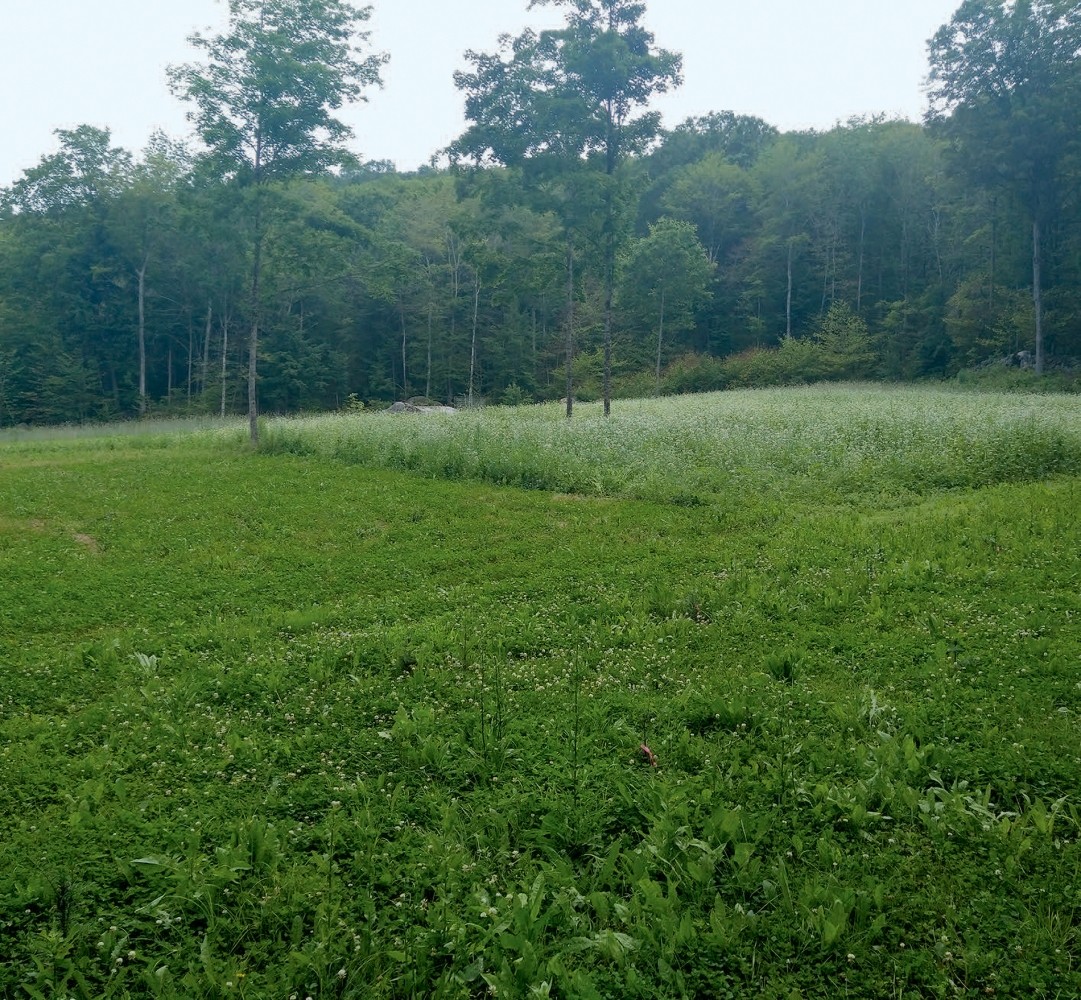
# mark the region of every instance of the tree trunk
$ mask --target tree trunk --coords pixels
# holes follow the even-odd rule
[[[446,235],[447,259],[450,274],[452,294],[451,298],[450,325],[446,367],[447,371],[447,405],[453,405],[454,399],[452,375],[456,353],[457,310],[461,287],[461,273],[462,259],[461,250],[456,236],[449,230]]]
[[[403,399],[408,398],[409,394],[407,371],[407,329],[404,310],[404,303],[399,299],[399,313],[401,332],[402,383]]]
[[[229,332],[229,317],[227,311],[223,311],[221,322],[222,338],[221,363],[221,387],[220,415],[223,420],[226,415],[227,391],[227,359]]]
[[[249,342],[248,389],[248,410],[250,442],[253,448],[258,446],[259,436],[257,390],[257,366],[260,323],[261,260],[263,247],[263,223],[262,214],[263,188],[262,165],[262,128],[257,128],[254,158],[255,208],[252,269],[250,290],[251,328]]]
[[[189,336],[187,348],[187,369],[186,392],[186,400],[189,411],[191,404],[193,384],[194,333],[194,328],[190,311],[188,317]]]
[[[567,293],[566,373],[566,419],[571,420],[573,412],[573,375],[574,341],[574,259],[573,244],[568,244],[567,267],[568,272]]]
[[[865,251],[866,215],[865,209],[861,205],[860,214],[860,233],[858,263],[857,285],[856,300],[856,312],[859,313],[861,309],[863,282]]]
[[[145,279],[147,267],[147,257],[144,256],[140,267],[137,271],[138,285],[138,344],[139,366],[139,392],[138,409],[140,417],[145,416],[147,411],[146,356],[145,323]]]
[[[477,351],[477,335],[478,325],[480,281],[478,275],[475,281],[470,360],[468,391],[468,405],[471,409],[474,404],[474,385]]]
[[[603,381],[603,412],[605,417],[610,416],[611,406],[612,315],[616,247],[614,194],[613,190],[616,161],[616,138],[614,128],[613,110],[610,103],[607,110],[608,127],[606,169],[604,273],[604,358]]]
[[[907,218],[903,218],[902,223],[901,258],[900,262],[902,270],[902,299],[907,305],[908,299],[909,275],[909,248],[908,225]]]
[[[989,330],[994,327],[995,314],[997,255],[997,200],[992,196],[992,203],[990,261],[990,268],[988,302],[988,326]],[[1017,350],[1015,338],[1015,351]]]
[[[428,316],[427,360],[426,386],[425,395],[426,399],[431,399],[432,354],[433,336],[433,304],[429,301]]]
[[[823,284],[821,301],[820,306],[820,313],[824,314],[826,311],[827,303],[829,299],[829,252],[827,249],[826,256],[826,261],[823,268]]]
[[[531,360],[531,367],[534,380],[536,379],[537,359],[537,311],[535,305],[531,311],[531,327],[532,337]]]
[[[1035,371],[1038,376],[1043,374],[1044,366],[1042,324],[1041,246],[1041,229],[1038,217],[1033,220],[1032,236],[1033,240],[1033,294],[1035,317]]]
[[[660,395],[661,369],[663,336],[665,313],[665,291],[662,286],[660,301],[660,311],[657,344],[656,369],[656,395]]]
[[[787,280],[786,303],[786,339],[792,338],[792,306],[793,284],[793,242],[791,236],[788,241],[787,262]]]
[[[609,234],[610,246],[606,247],[605,279],[604,328],[603,408],[604,417],[610,416],[611,406],[612,327],[612,308],[614,277],[614,234]]]
[[[208,298],[207,313],[204,334],[203,350],[200,369],[199,392],[205,394],[207,386],[209,371],[210,347],[212,332],[212,320],[213,316],[212,303]]]
[[[254,254],[251,284],[251,302],[252,312],[249,345],[248,380],[248,409],[250,444],[254,447],[258,445],[259,432],[258,427],[257,382],[257,367],[259,331],[259,304],[262,242],[261,233],[257,231]]]

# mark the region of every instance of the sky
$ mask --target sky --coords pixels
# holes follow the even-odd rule
[[[653,101],[670,129],[688,117],[726,110],[759,116],[782,130],[827,129],[856,115],[880,113],[918,119],[925,109],[926,41],[957,9],[960,0],[647,0],[646,24],[660,46],[683,54],[683,86]],[[88,124],[112,130],[113,142],[138,154],[155,128],[179,139],[190,135],[185,105],[168,91],[166,66],[199,58],[186,40],[193,31],[214,32],[226,26],[226,0],[4,0],[0,25],[0,186],[8,185],[58,147],[53,131]],[[452,72],[467,67],[464,51],[495,52],[500,34],[557,25],[562,17],[554,7],[527,11],[528,0],[373,0],[369,49],[390,54],[382,89],[369,89],[366,102],[344,110],[342,116],[357,134],[350,148],[363,159],[391,159],[400,170],[413,170],[455,139],[464,128],[462,95],[453,86]]]

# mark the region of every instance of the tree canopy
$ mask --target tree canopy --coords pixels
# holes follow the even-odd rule
[[[385,58],[374,54],[361,58],[356,45],[369,37],[357,29],[370,17],[371,7],[356,9],[345,0],[229,0],[229,32],[210,38],[194,33],[189,41],[207,54],[205,63],[172,67],[170,77],[174,92],[196,106],[191,118],[209,153],[205,162],[211,172],[240,184],[254,182],[256,189],[252,214],[248,402],[251,443],[258,442],[257,370],[258,366],[264,227],[264,183],[320,173],[355,160],[342,143],[353,135],[351,129],[331,114],[347,100],[361,98],[363,85],[379,82],[379,68]]]
[[[1036,370],[1043,369],[1042,243],[1046,225],[1060,209],[1066,184],[1076,189],[1076,175],[1071,169],[1069,182],[1063,175],[1064,164],[1077,156],[1081,134],[1081,3],[1076,0],[1020,0],[992,2],[967,0],[930,41],[930,121],[947,137],[962,169],[978,183],[990,189],[1004,190],[1024,204],[1032,226],[1034,311]]]
[[[493,53],[474,52],[457,80],[468,118],[449,165],[406,174],[356,157],[338,113],[377,81],[383,57],[368,50],[368,11],[336,0],[233,0],[229,27],[216,38],[194,37],[203,61],[173,69],[172,86],[189,101],[196,134],[190,146],[158,135],[140,153],[118,148],[108,130],[86,124],[57,132],[57,148],[0,193],[0,424],[42,423],[198,412],[257,414],[372,404],[419,395],[452,403],[582,399],[832,377],[943,378],[974,367],[1033,362],[1065,380],[1081,353],[1081,134],[1078,57],[1081,14],[1077,2],[964,3],[929,43],[931,112],[922,124],[870,115],[821,132],[780,132],[762,120],[721,109],[662,129],[650,100],[679,81],[680,62],[645,30],[641,3],[560,0],[561,26],[504,39]]]
[[[595,181],[577,186],[574,197],[563,202],[567,222],[580,223],[584,194],[590,203],[593,227],[600,237],[604,298],[604,350],[603,391],[605,414],[610,410],[611,391],[612,303],[617,250],[624,233],[620,224],[621,194],[616,173],[627,157],[644,152],[660,130],[660,115],[644,109],[652,97],[680,83],[681,57],[655,46],[653,36],[641,23],[646,4],[629,0],[531,0],[530,7],[553,6],[567,9],[565,26],[537,33],[528,30],[516,39],[503,38],[500,54],[467,53],[475,72],[456,74],[455,82],[466,94],[466,114],[471,126],[451,148],[452,155],[511,166],[531,167],[533,175],[566,175],[583,169],[595,172]],[[568,368],[574,348],[568,336]],[[571,411],[571,392],[568,387],[568,416]]]
[[[189,117],[215,166],[223,175],[238,175],[259,181],[320,173],[331,167],[354,162],[344,143],[353,137],[352,130],[333,114],[347,102],[364,99],[364,87],[380,82],[379,70],[386,58],[381,55],[363,55],[359,48],[370,36],[360,28],[370,19],[371,7],[356,8],[344,0],[229,0],[229,31],[211,38],[195,32],[188,41],[205,55],[205,61],[170,67],[169,76],[173,93],[195,106]]]

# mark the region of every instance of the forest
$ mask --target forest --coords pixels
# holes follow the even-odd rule
[[[422,170],[403,174],[388,162],[360,162],[347,153],[348,132],[333,113],[377,84],[385,55],[371,51],[365,10],[340,2],[231,0],[226,34],[191,38],[201,60],[170,68],[171,88],[191,108],[192,142],[157,134],[139,154],[114,146],[109,130],[86,125],[57,133],[60,147],[0,192],[0,427],[97,421],[157,414],[250,414],[289,413],[369,406],[416,397],[457,405],[575,399],[613,398],[831,379],[942,379],[1011,362],[1046,377],[1076,372],[1081,343],[1081,5],[1074,0],[965,1],[928,43],[928,113],[920,123],[877,115],[846,121],[827,131],[781,132],[766,121],[722,110],[663,129],[650,97],[680,84],[680,56],[659,47],[642,23],[646,5],[625,0],[546,0],[567,10],[563,28],[505,38],[496,52],[468,52],[469,69],[456,74],[469,127]]]

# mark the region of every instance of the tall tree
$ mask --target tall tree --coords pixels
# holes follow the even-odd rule
[[[783,297],[784,339],[791,339],[797,326],[796,317],[806,312],[802,258],[811,238],[811,219],[816,188],[821,176],[818,157],[808,150],[805,136],[790,134],[770,146],[755,164],[753,175],[760,197],[763,222],[759,240],[759,252],[769,260],[768,270],[775,282],[777,257],[783,257],[785,279]]]
[[[661,203],[666,210],[666,214],[692,222],[697,228],[698,235],[706,249],[711,262],[719,264],[730,248],[746,236],[752,224],[752,187],[747,171],[726,160],[720,153],[711,153],[694,163],[673,171],[671,183]]]
[[[715,265],[697,235],[694,225],[682,220],[663,218],[652,225],[647,236],[633,242],[623,262],[623,307],[640,317],[652,317],[656,333],[655,387],[659,395],[665,333],[670,337],[693,328],[696,310],[709,298],[709,288]]]
[[[133,162],[128,152],[111,144],[111,130],[82,125],[72,130],[59,129],[55,131],[60,147],[56,153],[42,157],[38,165],[27,170],[3,195],[2,202],[18,212],[60,217],[64,212],[74,209],[93,211],[100,215],[108,201],[128,185]]]
[[[162,245],[166,243],[168,230],[172,228],[176,205],[176,187],[190,168],[189,160],[185,149],[158,132],[153,135],[141,160],[134,168],[130,187],[118,201],[115,226],[123,252],[136,284],[138,367],[138,411],[140,416],[146,416],[148,405],[147,370],[147,307],[148,273],[155,254],[161,257]]]
[[[181,65],[169,69],[173,92],[196,106],[189,116],[222,175],[252,192],[248,406],[251,443],[258,444],[257,360],[261,315],[260,290],[265,231],[265,189],[271,181],[321,173],[331,167],[354,161],[342,144],[353,135],[351,129],[332,114],[346,101],[361,98],[364,86],[380,82],[379,70],[386,57],[377,54],[361,55],[360,47],[370,36],[358,28],[370,18],[371,7],[357,9],[345,0],[231,0],[228,32],[208,38],[197,33],[190,37],[191,44],[205,53],[206,62]]]
[[[967,0],[929,42],[931,107],[927,118],[949,138],[965,171],[978,182],[989,187],[1009,190],[1027,209],[1032,237],[1032,287],[1035,316],[1035,363],[1038,374],[1043,371],[1043,240],[1047,225],[1058,208],[1064,179],[1062,169],[1081,136],[1081,0]]]
[[[455,74],[456,85],[466,93],[466,118],[473,123],[452,148],[452,152],[515,166],[534,158],[557,163],[565,174],[582,165],[595,176],[596,211],[600,219],[604,298],[604,411],[610,413],[611,379],[612,305],[621,201],[616,171],[627,157],[645,150],[660,131],[660,115],[642,110],[654,95],[680,84],[681,57],[654,46],[654,36],[641,24],[646,4],[632,0],[531,0],[528,8],[553,6],[567,9],[564,27],[538,33],[528,30],[515,39],[504,38],[502,55],[468,54],[475,72]],[[573,276],[574,240],[568,238],[568,274]]]
[[[759,118],[728,111],[723,111],[686,119],[679,125],[664,134],[662,146],[650,157],[652,161],[666,170],[692,163],[711,153],[719,153],[728,161],[744,168],[752,166],[762,151],[778,139],[779,133],[776,128]]]
[[[59,151],[44,157],[0,196],[15,237],[9,261],[4,263],[5,281],[22,315],[12,334],[26,341],[19,347],[19,365],[26,375],[21,392],[30,420],[78,420],[114,416],[128,408],[132,353],[126,287],[128,275],[110,229],[118,199],[131,183],[132,159],[127,151],[112,146],[109,131],[84,125],[72,130],[58,130]]]

